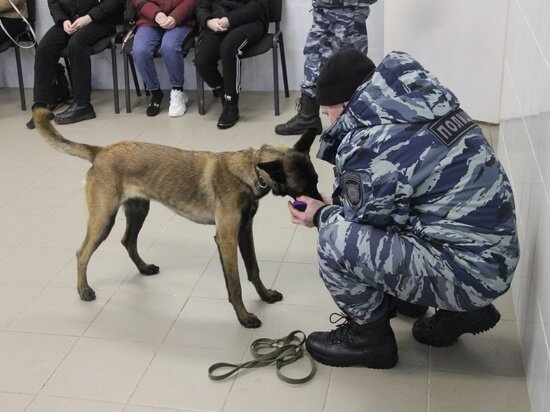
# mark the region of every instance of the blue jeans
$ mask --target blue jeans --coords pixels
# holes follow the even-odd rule
[[[183,42],[190,32],[190,27],[183,25],[167,30],[157,27],[142,26],[137,31],[135,35],[132,52],[133,57],[136,67],[143,79],[147,90],[153,90],[160,89],[160,85],[153,58],[155,50],[160,46],[160,50],[169,78],[172,87],[182,87],[184,82],[184,64],[181,52]]]

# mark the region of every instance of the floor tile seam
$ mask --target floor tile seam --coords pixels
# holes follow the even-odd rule
[[[4,330],[10,330],[11,325],[16,321],[19,317],[31,304],[42,292],[46,289],[47,285],[42,285],[42,286],[36,293],[33,297],[29,299],[27,303],[23,306],[13,318],[4,328]]]
[[[124,407],[127,404],[115,402],[89,398],[83,397],[77,397],[65,395],[45,394],[40,393],[36,393],[33,399],[29,404],[24,410],[26,412],[39,396],[50,398],[62,399],[66,399],[80,401],[88,401],[106,404],[107,405],[111,405],[120,406]]]
[[[464,375],[485,377],[502,378],[517,379],[521,379],[525,380],[525,374],[521,375],[513,374],[508,375],[500,373],[492,373],[481,371],[470,370],[462,369],[456,369],[441,367],[434,367],[433,364],[430,368],[430,371],[435,371],[451,373],[457,375]]]
[[[328,396],[333,380],[334,370],[335,368],[334,367],[330,367],[330,375],[328,381],[326,390],[324,394],[324,399],[322,409],[323,412],[326,412],[326,410],[328,403]]]

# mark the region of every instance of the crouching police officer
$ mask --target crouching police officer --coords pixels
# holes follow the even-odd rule
[[[307,340],[307,349],[318,362],[334,366],[363,365],[372,368],[392,368],[398,360],[396,341],[389,320],[397,304],[397,311],[420,317],[429,306],[437,308],[434,315],[417,319],[412,330],[414,338],[421,343],[434,346],[449,346],[465,333],[476,334],[491,329],[501,317],[491,302],[508,290],[519,258],[519,251],[513,195],[507,176],[479,127],[460,107],[457,97],[407,53],[391,52],[376,69],[372,62],[358,50],[350,49],[335,54],[322,68],[317,83],[317,97],[322,113],[328,116],[333,125],[322,134],[318,157],[335,165],[335,179],[332,205],[303,196],[297,199],[308,204],[304,213],[289,205],[292,222],[310,227],[316,226],[319,232],[318,249],[321,277],[346,320],[332,331],[311,333]]]

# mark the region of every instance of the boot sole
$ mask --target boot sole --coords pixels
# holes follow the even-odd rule
[[[455,343],[462,334],[469,333],[476,335],[488,331],[493,328],[497,324],[500,319],[500,314],[497,312],[496,316],[492,319],[488,320],[481,320],[468,329],[450,337],[448,339],[434,340],[428,341],[422,337],[418,337],[413,333],[413,337],[420,343],[435,347],[446,347],[451,345]]]
[[[336,361],[332,359],[324,357],[308,349],[308,351],[312,358],[319,362],[325,365],[335,367],[340,367],[363,366],[372,369],[388,369],[392,368],[397,364],[398,360],[398,353],[396,352],[384,357],[379,357],[375,359],[369,360],[345,361]]]
[[[54,118],[55,123],[61,125],[71,124],[86,120],[88,120],[96,118],[96,114],[94,113],[90,113],[81,116],[75,119],[69,119],[65,120],[61,119],[62,120],[56,119]]]
[[[290,136],[291,135],[302,135],[308,129],[300,130],[288,130],[290,131],[284,130],[277,130],[276,128],[275,133],[278,135]],[[317,135],[321,134],[322,132],[322,130],[317,129],[316,134]]]

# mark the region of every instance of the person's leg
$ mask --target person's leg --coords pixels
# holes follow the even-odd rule
[[[172,88],[170,98],[169,117],[176,117],[182,116],[187,110],[186,105],[188,101],[188,97],[183,89],[184,79],[184,62],[181,53],[183,43],[191,31],[188,26],[179,26],[165,32],[161,44],[161,53],[163,57],[164,64],[167,70],[170,82]]]
[[[134,39],[132,50],[132,55],[136,67],[145,84],[146,90],[150,91],[160,89],[160,84],[154,62],[154,51],[160,46],[162,38],[164,34],[164,29],[157,27],[141,26],[136,32]]]
[[[56,65],[60,57],[60,52],[66,45],[69,39],[69,35],[65,33],[63,29],[54,25],[47,31],[36,49],[34,69],[33,108],[40,107],[46,107],[51,103],[52,97],[52,86],[54,78],[56,74]],[[25,124],[28,129],[34,129],[35,125],[32,118]]]
[[[219,33],[204,31],[200,34],[195,59],[195,66],[203,80],[213,89],[218,88],[223,86],[223,79],[218,69],[218,62],[220,58],[220,45],[226,33]]]
[[[184,62],[181,54],[182,46],[184,41],[190,33],[190,28],[187,26],[179,26],[165,32],[161,42],[161,52],[165,66],[167,70],[171,86],[174,87],[183,87],[184,81]]]
[[[308,34],[303,52],[305,56],[304,69],[304,79],[300,84],[301,96],[297,105],[299,113],[287,122],[276,126],[275,133],[282,135],[293,135],[302,134],[307,128],[315,127],[319,133],[323,132],[319,113],[319,107],[316,102],[316,82],[321,68],[326,61],[337,51],[349,48],[356,48],[367,55],[368,49],[368,40],[366,22],[370,12],[370,7],[340,8],[327,9],[313,7],[313,24]]]
[[[463,270],[457,267],[446,253],[412,234],[379,229],[372,226],[349,222],[342,219],[325,225],[320,229],[318,250],[320,261],[320,275],[338,307],[351,318],[352,324],[367,337],[372,333],[372,326],[383,323],[387,340],[392,340],[388,329],[389,321],[384,325],[384,320],[388,318],[389,301],[385,296],[390,295],[406,302],[444,309],[453,313],[466,313],[461,318],[448,321],[439,316],[444,321],[423,329],[428,344],[439,335],[446,342],[450,340],[454,341],[463,333],[477,333],[493,327],[499,319],[490,303],[492,299],[484,296],[473,288],[460,282],[466,275]],[[311,351],[323,357],[346,363],[351,358],[357,364],[365,364],[365,350],[369,349],[374,360],[381,354],[387,355],[387,342],[380,347],[366,343],[353,346],[330,343],[334,332],[315,332],[308,340]],[[342,361],[341,352],[345,355]]]
[[[93,45],[100,40],[115,33],[115,26],[111,24],[99,24],[93,22],[75,32],[70,38],[68,42],[68,54],[71,67],[71,75],[74,99],[68,109],[63,112],[56,114],[54,119],[57,124],[69,124],[95,118],[96,116],[93,106],[91,104],[91,56],[93,49]]]
[[[225,129],[233,126],[239,120],[238,99],[241,87],[241,56],[245,47],[250,44],[254,44],[261,39],[265,31],[263,25],[259,22],[253,22],[238,27],[229,31],[223,40],[220,46],[220,51],[223,73],[224,97],[224,109],[218,121],[217,128]]]
[[[56,64],[59,60],[61,51],[67,44],[70,37],[61,27],[53,26],[46,33],[39,43],[36,51],[34,69],[34,95],[33,99],[36,104],[45,106],[50,102],[52,90],[51,89],[56,70]]]
[[[165,30],[159,27],[153,27],[143,26],[138,29],[135,35],[132,51],[134,62],[137,69],[144,81],[146,90],[151,91],[151,98],[146,110],[147,116],[152,117],[159,114],[162,101],[164,95],[161,89],[154,61],[154,52],[160,46]]]

